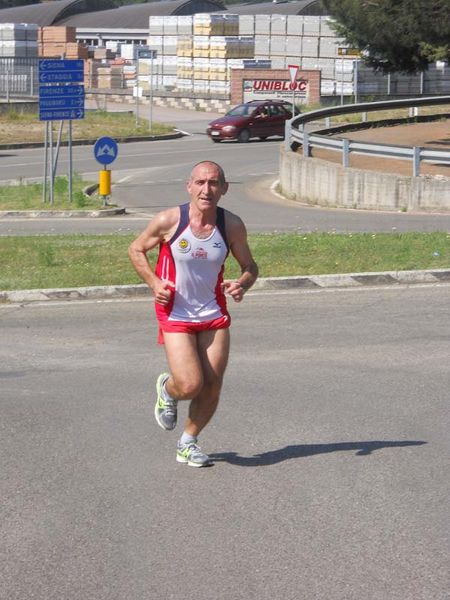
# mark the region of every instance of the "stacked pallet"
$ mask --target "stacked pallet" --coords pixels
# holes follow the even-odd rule
[[[179,36],[177,46],[177,89],[185,91],[189,90],[206,94],[210,91],[228,93],[230,85],[230,68],[238,66],[237,61],[242,68],[242,59],[254,57],[254,36],[239,36],[239,15],[227,14],[200,14],[193,16],[193,36]]]
[[[229,88],[230,62],[254,57],[254,40],[252,36],[239,36],[239,17],[235,14],[213,14],[199,13],[192,16],[151,16],[149,22],[149,36],[146,44],[159,54],[153,65],[158,74],[158,83],[166,87],[176,86],[178,90],[208,92],[211,84],[217,81],[220,88]],[[143,72],[144,68],[140,60],[139,73]]]
[[[0,23],[0,57],[36,57],[38,53],[38,46],[37,41],[38,29],[37,25],[9,23]]]
[[[114,60],[116,56],[116,53],[111,49],[107,47],[98,47],[94,49],[93,54],[93,58],[97,60]]]
[[[70,59],[85,59],[89,58],[89,53],[87,45],[76,42],[76,29],[73,27],[65,27],[49,26],[38,29],[38,52],[40,57],[54,57]]]
[[[96,68],[97,80],[97,87],[100,89],[117,89],[123,87],[123,80],[124,74],[122,66],[99,66]]]
[[[255,42],[255,59],[271,59],[272,68],[285,69],[292,63],[306,70],[321,70],[322,93],[329,95],[338,92],[343,85],[346,93],[352,93],[352,64],[343,64],[339,57],[338,48],[346,46],[344,39],[336,36],[333,27],[333,22],[329,17],[293,15],[239,15],[239,35],[253,35]]]
[[[193,34],[201,36],[237,36],[239,32],[239,17],[235,14],[218,14],[198,13],[194,15],[193,22]]]

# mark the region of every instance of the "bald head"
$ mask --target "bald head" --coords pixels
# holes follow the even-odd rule
[[[199,167],[203,167],[210,168],[217,170],[218,178],[220,184],[223,185],[226,183],[226,179],[225,174],[223,168],[219,164],[212,161],[202,161],[196,164],[195,164],[191,171],[190,180],[192,180],[194,174]]]

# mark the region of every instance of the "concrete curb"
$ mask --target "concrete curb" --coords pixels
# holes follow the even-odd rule
[[[124,208],[113,208],[109,209],[83,210],[66,210],[42,211],[38,210],[20,211],[0,211],[0,219],[17,218],[22,218],[26,219],[31,218],[66,218],[103,217],[108,217],[125,214],[127,210]]]
[[[151,136],[126,136],[113,138],[119,143],[128,143],[142,141],[156,141],[177,139],[186,135],[186,134],[178,130],[173,133]],[[0,150],[18,149],[35,148],[44,147],[44,142],[20,142],[22,143],[0,144]],[[97,140],[95,139],[81,139],[79,140],[72,140],[72,146],[87,145],[94,145]],[[62,141],[60,144],[61,147],[65,147],[68,145],[68,141]]]
[[[436,269],[432,270],[412,271],[399,271],[301,276],[262,278],[258,280],[250,291],[271,290],[341,288],[360,288],[366,286],[385,286],[423,284],[433,284],[450,282],[450,269]],[[0,302],[8,304],[24,304],[33,302],[56,301],[117,299],[124,298],[143,297],[150,294],[146,284],[138,284],[136,285],[108,286],[96,286],[77,288],[45,289],[5,291],[0,291]]]
[[[126,214],[126,208],[112,207],[110,209],[106,208],[86,210],[77,209],[73,210],[28,210],[22,211],[14,210],[0,211],[0,219],[17,218],[88,218],[109,217]],[[86,196],[90,196],[99,188],[98,183],[94,183],[85,187],[83,191]]]

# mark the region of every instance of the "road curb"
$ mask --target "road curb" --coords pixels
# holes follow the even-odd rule
[[[143,141],[154,141],[178,139],[178,138],[185,137],[186,134],[178,130],[173,133],[151,136],[132,136],[114,137],[115,141],[119,143],[127,143]],[[18,149],[37,148],[44,147],[44,142],[23,142],[21,143],[0,144],[0,150]],[[77,140],[72,140],[72,146],[89,145],[94,145],[97,139],[81,139]],[[60,146],[64,147],[68,146],[68,140],[60,141]]]
[[[125,214],[127,209],[123,208],[112,208],[110,209],[80,210],[47,210],[42,211],[38,210],[20,211],[0,211],[0,219],[17,218],[21,218],[25,219],[32,218],[82,218],[87,217],[91,218],[108,217]]]
[[[328,288],[360,288],[366,286],[386,286],[424,284],[433,284],[450,282],[450,269],[435,269],[431,270],[411,271],[397,271],[339,274],[282,277],[262,278],[258,279],[250,292],[264,290],[315,289]],[[95,286],[75,288],[45,289],[0,291],[0,302],[11,304],[23,304],[50,301],[97,300],[142,297],[150,294],[146,284],[138,284],[136,285],[106,286]]]

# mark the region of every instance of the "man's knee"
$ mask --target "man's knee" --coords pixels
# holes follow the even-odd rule
[[[203,378],[199,376],[188,376],[181,378],[173,378],[175,388],[178,399],[191,399],[195,397],[199,394],[203,387]]]

